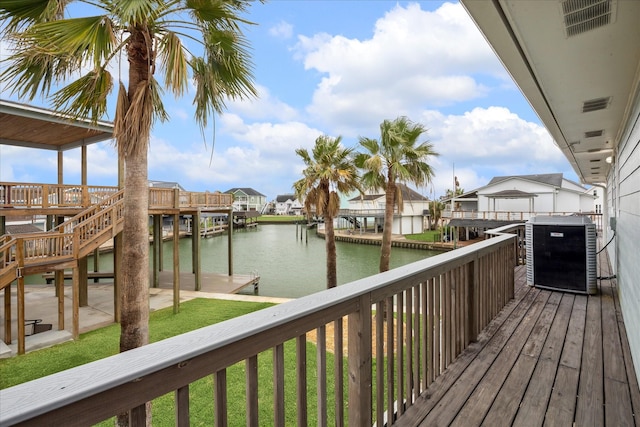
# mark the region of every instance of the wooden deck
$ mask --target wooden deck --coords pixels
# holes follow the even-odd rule
[[[481,334],[477,342],[471,345],[417,400],[398,421],[399,426],[504,426],[508,425],[523,426],[640,426],[640,394],[631,359],[614,280],[599,280],[599,295],[590,296],[544,290],[526,286],[526,267],[516,268],[516,293],[514,298]],[[601,255],[599,277],[609,277],[606,258]]]
[[[255,275],[247,274],[235,274],[231,276],[226,274],[214,273],[203,273],[201,275],[201,287],[200,291],[212,293],[236,293],[245,288],[252,290],[258,287],[260,277]],[[180,289],[192,291],[195,290],[195,275],[191,273],[180,272]],[[159,273],[159,288],[166,289],[173,289],[173,271],[163,271]]]

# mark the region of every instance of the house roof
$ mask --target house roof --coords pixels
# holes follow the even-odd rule
[[[286,194],[282,195],[277,195],[276,198],[276,202],[280,203],[285,202],[288,200],[292,200],[292,201],[296,200],[296,196],[293,194]]]
[[[500,176],[492,178],[490,182],[486,185],[488,186],[510,179],[522,179],[536,182],[557,187],[562,187],[563,173],[552,173],[550,174],[519,175],[507,176]]]
[[[177,188],[181,190],[181,191],[185,191],[185,190],[178,182],[158,181],[149,181],[149,185],[150,187],[159,188],[167,188],[172,189]]]
[[[113,137],[113,123],[102,121],[94,123],[87,119],[74,119],[51,110],[5,100],[0,100],[0,144],[19,146],[59,151],[63,151],[107,140]]]
[[[512,190],[505,190],[494,193],[486,194],[484,195],[491,198],[503,198],[505,199],[514,198],[518,199],[523,198],[528,198],[537,197],[537,194],[526,192],[519,190],[514,189]]]
[[[397,184],[397,188],[402,192],[403,201],[428,201],[429,199],[416,191],[403,184]],[[366,201],[376,200],[380,198],[385,197],[385,192],[375,194],[367,194],[360,196],[360,195],[348,200],[356,202],[361,200]]]
[[[228,190],[224,193],[233,194],[237,192],[242,192],[247,195],[252,196],[259,196],[266,197],[265,195],[251,188],[232,188]]]

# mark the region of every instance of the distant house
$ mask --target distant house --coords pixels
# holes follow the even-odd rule
[[[149,187],[154,188],[162,188],[173,189],[177,188],[181,191],[186,191],[178,182],[158,181],[151,181],[150,179],[149,183]]]
[[[393,221],[392,234],[411,234],[420,233],[425,230],[425,219],[428,215],[429,203],[429,199],[403,184],[398,184],[398,189],[401,193],[403,203],[401,212],[396,207]],[[385,193],[380,191],[368,191],[364,195],[355,197],[348,201],[348,209],[342,209],[339,214],[357,228],[362,227],[366,230],[373,223],[374,230],[377,231],[382,229],[384,222],[384,213],[386,202]]]
[[[301,215],[304,206],[299,201],[294,194],[285,194],[283,195],[277,195],[275,202],[275,215]]]
[[[233,208],[234,211],[259,211],[261,212],[267,203],[266,196],[251,188],[233,188],[226,191],[225,193],[234,195]]]
[[[588,213],[596,212],[593,191],[563,177],[562,173],[494,177],[487,185],[452,198],[445,199],[446,207],[443,216],[454,218],[511,219],[528,220],[533,214],[542,214],[546,215],[555,214]]]

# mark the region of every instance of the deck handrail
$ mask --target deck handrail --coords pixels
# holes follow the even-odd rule
[[[284,424],[284,342],[296,341],[297,402],[285,402],[296,410],[299,424],[307,424],[306,333],[316,330],[319,367],[327,367],[326,326],[335,327],[334,370],[326,369],[317,374],[317,401],[319,418],[326,417],[327,401],[335,401],[336,417],[341,420],[348,418],[349,425],[382,425],[399,415],[448,367],[513,296],[514,276],[514,235],[500,235],[493,238],[382,273],[210,326],[0,391],[0,424],[9,426],[14,424],[37,425],[45,420],[50,424],[92,424],[129,410],[138,415],[145,402],[170,392],[175,392],[176,425],[189,425],[189,385],[198,379],[214,374],[215,423],[223,426],[226,421],[226,369],[237,362],[246,362],[246,425]],[[269,406],[273,419],[258,419],[257,354],[273,350],[273,406]],[[327,375],[334,375],[335,388],[326,390]],[[342,340],[343,325],[348,332],[346,352]],[[371,365],[374,358],[379,369],[385,365],[387,374]],[[132,416],[134,426],[144,421]],[[346,397],[342,395],[343,385],[349,389]],[[342,369],[344,357],[348,367],[345,373]],[[342,412],[346,404],[348,416]]]
[[[0,182],[0,208],[88,208],[97,205],[119,191],[118,187],[108,186],[98,186],[9,182]],[[210,207],[231,208],[233,201],[233,195],[219,192],[202,192],[178,191],[174,189],[149,187],[149,209],[198,208]]]

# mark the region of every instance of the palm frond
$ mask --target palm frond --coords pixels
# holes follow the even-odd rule
[[[53,99],[54,108],[59,111],[76,118],[81,117],[89,117],[95,122],[107,112],[107,96],[111,91],[113,83],[110,73],[102,69],[98,69],[90,72],[61,89],[54,94]]]
[[[50,21],[63,18],[64,14],[64,8],[70,2],[67,0],[3,0],[0,4],[0,21],[4,21],[4,25],[0,32],[0,39],[5,35],[17,32],[35,23]]]
[[[186,90],[188,86],[189,75],[187,58],[181,41],[176,33],[170,31],[165,33],[158,43],[158,58],[161,66],[164,71],[164,79],[165,85],[171,88],[175,96],[181,96]]]

